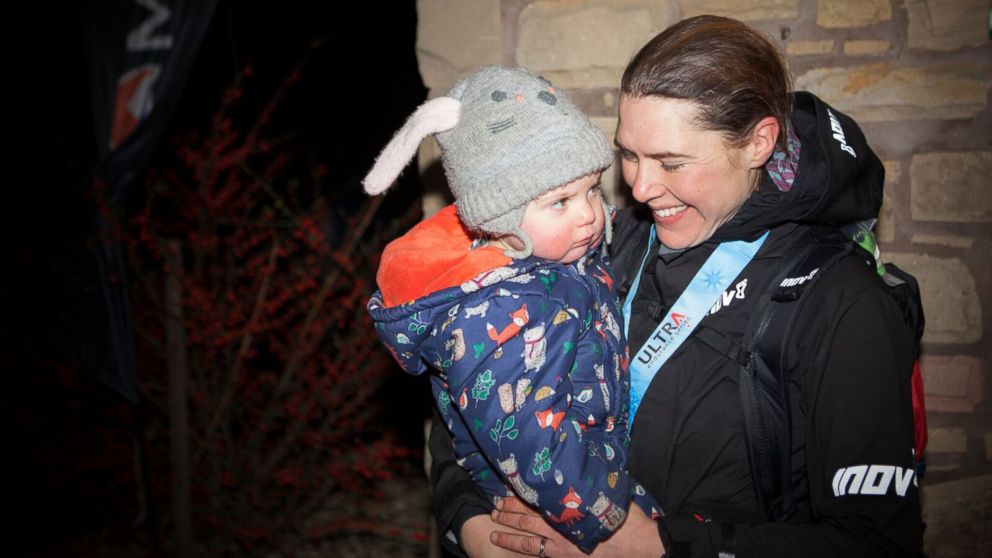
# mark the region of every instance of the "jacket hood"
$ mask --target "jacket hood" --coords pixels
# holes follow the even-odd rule
[[[429,371],[428,363],[439,369],[445,369],[442,355],[450,352],[444,345],[448,336],[435,334],[443,331],[462,314],[466,316],[478,313],[484,316],[489,305],[487,301],[495,296],[518,298],[517,283],[531,283],[535,274],[552,264],[534,256],[522,259],[512,259],[507,265],[486,270],[456,285],[429,293],[413,301],[395,306],[385,306],[381,291],[374,293],[368,304],[368,310],[381,341],[386,345],[402,368],[411,374],[418,375]]]
[[[756,237],[769,228],[788,222],[825,225],[840,225],[876,217],[881,206],[885,167],[868,145],[860,128],[850,117],[831,107],[811,93],[796,92],[792,126],[801,143],[801,154],[795,180],[788,191],[780,191],[766,171],[758,189],[744,204],[735,216],[715,233],[711,240],[722,241]]]
[[[449,205],[432,216],[420,222],[405,234],[387,245],[382,255],[376,279],[385,306],[394,306],[410,302],[436,291],[463,283],[484,271],[509,264],[511,259],[503,254],[503,250],[495,246],[483,246],[472,248],[475,238],[464,225],[457,215],[454,205]]]
[[[427,363],[443,368],[442,354],[451,353],[443,345],[435,331],[443,332],[456,318],[459,312],[470,316],[476,309],[484,317],[488,300],[498,296],[517,299],[536,274],[546,273],[548,268],[566,265],[550,262],[533,256],[515,260],[504,255],[502,249],[494,246],[474,246],[473,237],[461,223],[452,205],[415,226],[386,247],[383,253],[377,277],[379,291],[372,296],[367,307],[380,338],[403,368],[409,373],[420,374],[428,371]],[[570,267],[583,268],[591,258],[599,257],[605,249],[601,241]]]

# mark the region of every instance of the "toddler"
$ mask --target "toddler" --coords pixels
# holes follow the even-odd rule
[[[588,553],[622,524],[631,501],[649,517],[659,517],[659,507],[627,473],[629,358],[604,245],[610,238],[610,218],[599,188],[600,174],[612,164],[614,154],[606,138],[564,94],[543,79],[521,69],[487,65],[456,84],[448,95],[427,102],[416,111],[386,147],[363,184],[370,195],[385,191],[406,164],[422,138],[434,133],[455,202],[390,244],[384,251],[377,277],[379,289],[367,305],[380,337],[407,373],[430,373],[435,404],[452,435],[459,462],[493,500],[512,493],[538,509],[552,526]]]

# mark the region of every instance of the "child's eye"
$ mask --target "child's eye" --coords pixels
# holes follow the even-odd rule
[[[551,207],[555,209],[560,209],[564,208],[567,204],[567,198],[562,198],[552,202]]]

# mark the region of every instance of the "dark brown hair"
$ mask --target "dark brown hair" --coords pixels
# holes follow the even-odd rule
[[[759,121],[766,116],[775,116],[780,123],[779,145],[785,146],[785,125],[792,111],[791,79],[782,52],[758,31],[737,20],[717,16],[705,15],[683,20],[660,33],[640,49],[625,69],[620,86],[622,94],[634,97],[653,96],[694,101],[700,108],[696,123],[701,128],[723,132],[731,145],[740,146]]]

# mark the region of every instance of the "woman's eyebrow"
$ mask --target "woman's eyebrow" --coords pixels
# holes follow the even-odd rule
[[[687,154],[665,151],[666,152],[650,153],[645,154],[646,157],[651,159],[674,158],[689,158]],[[615,146],[622,151],[631,152],[615,139],[614,140]]]
[[[690,155],[668,151],[664,152],[656,153],[650,153],[646,154],[647,157],[653,159],[684,158],[688,158]]]

